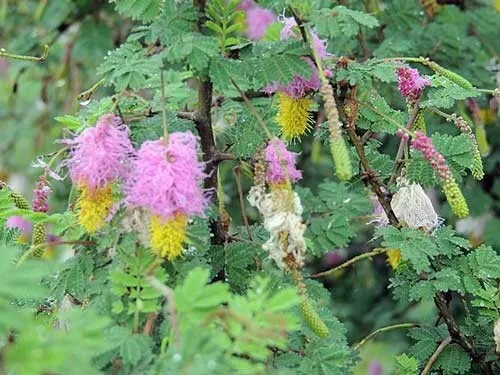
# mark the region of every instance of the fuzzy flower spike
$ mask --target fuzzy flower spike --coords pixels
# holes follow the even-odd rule
[[[426,78],[422,77],[417,69],[407,68],[400,67],[396,71],[398,84],[398,88],[402,96],[406,99],[409,116],[412,112],[415,104],[422,94],[425,87],[430,86],[431,82]],[[426,128],[425,119],[423,113],[419,110],[412,129],[421,131],[425,134]]]
[[[312,102],[309,94],[320,89],[321,83],[318,76],[318,71],[315,65],[309,57],[302,56],[302,59],[311,67],[312,73],[307,77],[296,75],[290,83],[286,84],[280,84],[276,82],[266,87],[265,90],[268,94],[278,92],[279,108],[277,120],[281,127],[283,135],[288,139],[294,139],[299,137],[305,133],[310,129],[310,119],[309,108]],[[292,18],[283,18],[283,27],[280,34],[281,40],[285,40],[290,38],[299,39],[300,35],[297,31],[297,26],[296,21]],[[313,43],[321,59],[328,56],[325,42],[318,37],[316,33],[312,33]],[[331,75],[331,72],[325,71],[325,75]]]
[[[202,215],[208,203],[208,199],[201,186],[204,176],[204,164],[198,161],[197,154],[197,142],[195,136],[190,132],[177,132],[168,135],[168,145],[163,140],[147,141],[143,143],[133,164],[133,171],[127,188],[126,201],[130,206],[144,208],[151,214],[150,235],[150,245],[153,252],[163,258],[171,260],[181,254],[186,234],[188,218],[194,215]]]
[[[265,150],[264,155],[264,159],[267,164],[266,173],[266,182],[272,186],[279,186],[287,183],[287,178],[292,182],[296,182],[302,178],[302,172],[295,166],[297,154],[288,151],[285,144],[279,138],[275,138],[270,141]]]
[[[69,143],[73,148],[69,162],[70,176],[80,193],[78,205],[79,211],[79,220],[82,226],[91,234],[103,226],[113,205],[113,193],[112,184],[125,178],[128,172],[128,158],[135,152],[129,138],[129,129],[121,123],[120,119],[112,114],[106,114],[99,119],[96,126],[87,129]]]
[[[410,145],[414,149],[420,151],[427,160],[441,181],[444,193],[453,211],[458,218],[463,218],[468,216],[469,212],[467,204],[458,185],[455,180],[442,154],[437,151],[432,143],[430,138],[425,135],[421,132],[417,131],[415,136],[412,140]]]

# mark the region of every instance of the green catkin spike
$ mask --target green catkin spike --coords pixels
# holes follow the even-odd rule
[[[445,194],[447,200],[453,212],[457,217],[461,219],[467,217],[469,214],[469,210],[465,199],[459,187],[453,178],[443,181],[443,190]]]
[[[336,174],[339,179],[343,181],[347,181],[351,179],[352,175],[352,168],[348,151],[347,147],[343,138],[339,138],[337,139],[330,139],[330,149],[331,153],[336,169]]]
[[[472,165],[471,169],[472,175],[476,180],[482,180],[484,176],[483,164],[482,161],[481,154],[479,150],[478,143],[475,136],[472,132],[471,128],[469,124],[463,117],[453,114],[447,121],[453,121],[462,134],[466,135],[470,138],[472,145]]]
[[[490,149],[487,138],[487,135],[484,126],[476,126],[475,129],[475,135],[480,154],[483,156],[487,155],[489,153]]]
[[[45,224],[37,223],[36,223],[33,228],[32,247],[37,247],[37,248],[33,253],[32,255],[36,257],[40,257],[44,254],[45,250],[45,246],[39,246],[44,244],[46,240],[46,229]]]
[[[425,118],[423,112],[424,111],[419,111],[412,127],[412,130],[419,131],[420,131],[424,134],[426,134],[426,127]],[[409,103],[407,104],[408,112],[408,116],[412,116],[411,115],[413,111],[413,104]]]
[[[313,165],[317,165],[320,163],[321,157],[322,144],[320,139],[316,137],[316,138],[313,139],[311,153],[311,161]]]
[[[413,129],[417,131],[420,131],[424,134],[426,134],[426,124],[424,115],[422,111],[419,111],[415,120],[414,124]]]
[[[423,63],[429,67],[437,73],[443,76],[449,80],[466,89],[473,89],[473,85],[468,80],[456,73],[445,68],[444,68],[436,63],[431,61],[426,61],[428,62]]]
[[[473,155],[471,172],[474,179],[478,180],[482,180],[484,176],[484,171],[483,167],[482,158],[477,144],[474,141],[473,146],[472,155]]]
[[[304,297],[301,303],[300,308],[303,315],[305,321],[309,328],[317,335],[322,338],[328,337],[329,333],[328,328],[322,320],[317,312],[312,305],[310,301],[307,297]]]
[[[346,145],[342,137],[337,106],[335,102],[333,90],[332,86],[327,81],[321,85],[321,91],[324,101],[325,112],[327,117],[329,131],[330,149],[336,169],[336,174],[339,179],[343,181],[347,181],[351,179],[353,174],[350,158]]]
[[[31,208],[30,207],[26,199],[20,194],[16,192],[12,191],[11,190],[10,195],[15,205],[18,209],[28,210]]]

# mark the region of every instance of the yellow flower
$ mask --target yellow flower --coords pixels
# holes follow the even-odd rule
[[[493,0],[493,6],[496,11],[500,13],[500,0]]]
[[[398,249],[391,249],[386,252],[387,257],[387,261],[390,265],[393,270],[396,270],[399,265],[400,264],[402,259],[401,256],[401,251]]]
[[[89,233],[93,233],[103,226],[113,204],[113,193],[111,184],[106,185],[105,187],[94,190],[90,189],[87,185],[83,184],[79,186],[81,194],[78,202],[79,214],[78,216],[79,222],[85,229]]]
[[[183,249],[183,243],[186,237],[187,220],[187,216],[183,214],[177,214],[172,218],[165,222],[159,216],[153,216],[151,220],[151,239],[150,243],[152,251],[163,258],[171,260],[180,255]]]
[[[288,139],[292,139],[297,138],[305,133],[311,126],[311,119],[308,110],[312,102],[312,100],[308,97],[296,99],[284,93],[280,92],[278,96],[279,100],[279,109],[277,117],[277,120],[281,127],[283,135]]]

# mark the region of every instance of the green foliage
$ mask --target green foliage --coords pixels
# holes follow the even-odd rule
[[[471,170],[472,166],[472,150],[470,138],[466,135],[461,135],[453,137],[448,135],[436,133],[432,136],[432,142],[436,148],[444,157],[453,174],[459,181],[461,176],[465,174],[467,169]],[[413,156],[407,165],[407,175],[410,181],[414,181],[418,182],[424,186],[435,185],[441,184],[439,180],[432,168],[422,154],[413,150]]]
[[[332,250],[333,247],[339,247],[346,246],[355,233],[354,221],[356,217],[366,213],[369,209],[367,195],[361,191],[349,191],[348,186],[342,183],[328,182],[324,182],[319,185],[319,191],[318,196],[313,198],[308,203],[312,205],[310,209],[307,209],[306,213],[312,215],[310,225],[306,234],[307,238],[311,241],[311,245],[308,250],[315,255],[319,255]],[[305,195],[308,192],[300,192],[304,201],[308,200]]]
[[[348,374],[361,375],[381,363],[383,374],[415,375],[421,372],[439,345],[451,335],[452,341],[437,355],[430,374],[478,374],[488,367],[496,374],[500,364],[494,350],[493,324],[500,318],[500,243],[498,239],[500,203],[498,118],[493,111],[500,45],[499,15],[487,0],[443,5],[431,13],[433,2],[394,0],[355,0],[341,6],[324,0],[261,0],[251,5],[271,10],[276,16],[259,40],[248,39],[252,20],[238,0],[182,1],[138,0],[47,0],[0,1],[0,64],[0,118],[2,125],[0,174],[0,373],[25,374]],[[149,211],[130,228],[125,219],[134,214],[126,198],[129,175],[114,183],[117,202],[103,229],[88,235],[78,223],[78,181],[68,181],[68,158],[76,147],[70,140],[96,124],[101,116],[111,112],[120,117],[128,128],[134,149],[168,134],[190,131],[197,136],[198,158],[204,162],[203,184],[209,203],[204,215],[189,217],[182,255],[167,263],[149,250]],[[316,76],[307,31],[315,32],[329,50],[322,63],[334,93],[342,139],[352,162],[353,175],[348,184],[337,180],[326,141],[330,136],[325,114],[325,99],[316,88],[307,88],[312,132],[286,145],[294,153],[303,178],[291,186],[301,199],[293,211],[285,201],[278,211],[260,213],[245,200],[258,171],[251,168],[270,137],[281,137],[275,95],[267,93],[266,85],[300,85]],[[395,135],[408,121],[408,100],[398,92],[396,69],[410,66],[432,81],[418,102],[425,114],[428,135],[438,151],[443,154],[470,207],[471,217],[457,222],[439,193],[441,182],[423,155],[405,146],[397,153],[401,138]],[[423,185],[442,223],[430,230],[383,222],[374,192],[390,203],[404,169],[409,181]],[[471,140],[448,121],[452,113],[473,119],[467,122],[486,132],[491,152],[484,156],[485,177],[480,184],[470,177],[474,155]],[[46,174],[52,190],[49,213],[31,211],[32,190],[41,174]],[[378,328],[403,322],[417,323],[419,328],[382,330],[373,340],[384,353],[353,346]],[[51,259],[34,258],[30,251],[33,226],[43,227]],[[401,250],[401,262],[394,270],[386,264],[387,255],[379,249]],[[284,21],[279,15],[296,19],[289,38],[281,38]],[[11,215],[26,219],[26,229],[5,228]],[[302,255],[301,226],[286,227],[293,219],[303,220],[306,249]],[[287,250],[287,266],[277,267],[274,258]],[[43,62],[36,61],[47,42],[50,52]],[[275,228],[275,248],[263,247]],[[408,199],[408,209],[420,213],[416,200]],[[320,278],[314,275],[348,263]],[[299,305],[304,294],[310,298],[310,305]],[[235,166],[241,173],[241,181],[235,182]],[[289,242],[291,234],[299,234],[299,242]],[[183,200],[182,191],[173,198]]]
[[[140,20],[146,22],[152,21],[158,14],[161,9],[163,5],[163,1],[159,0],[110,0],[110,2],[114,3],[117,11],[122,14],[135,20]]]

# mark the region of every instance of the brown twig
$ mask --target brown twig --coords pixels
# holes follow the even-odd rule
[[[406,144],[407,144],[407,139],[402,136],[399,146],[394,163],[390,179],[389,180],[389,185],[394,182],[401,167],[404,162],[402,158]],[[421,98],[419,98],[414,105],[408,121],[405,127],[406,129],[410,130],[417,119],[420,108],[419,103],[420,105]]]
[[[174,293],[173,290],[164,284],[155,277],[153,276],[147,276],[147,279],[151,286],[158,290],[167,300],[167,305],[169,316],[170,323],[173,335],[174,344],[179,346],[180,342],[180,335],[179,328],[177,323],[177,319],[175,307]]]
[[[143,334],[147,336],[149,336],[151,335],[154,328],[154,323],[157,316],[157,315],[158,314],[153,312],[149,314],[145,324],[143,328]]]
[[[249,223],[247,215],[241,182],[241,173],[240,168],[238,165],[233,168],[233,172],[236,181],[239,198],[240,208],[243,220],[247,233],[249,240],[253,241],[253,240]]]
[[[483,354],[479,353],[477,349],[472,344],[460,331],[458,326],[453,316],[449,310],[443,293],[437,293],[434,298],[435,303],[448,329],[449,334],[453,341],[462,347],[469,355],[475,363],[477,363],[481,370],[481,373],[487,375],[492,375],[494,374],[490,364],[486,362]]]
[[[434,352],[429,359],[426,364],[420,375],[424,375],[428,374],[432,367],[432,366],[440,354],[452,341],[452,339],[450,335],[443,340],[442,341]]]

